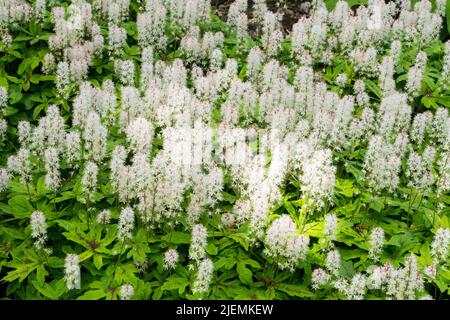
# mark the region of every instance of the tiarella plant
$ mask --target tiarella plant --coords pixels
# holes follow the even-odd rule
[[[3,297],[22,299],[448,299],[450,292],[450,205],[450,9],[443,0],[362,1],[279,1],[276,7],[265,1],[236,0],[230,4],[225,20],[218,19],[219,9],[208,0],[0,0],[0,291]],[[287,9],[302,12],[291,28],[286,22]]]

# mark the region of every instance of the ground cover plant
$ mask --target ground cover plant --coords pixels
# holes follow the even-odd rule
[[[305,3],[286,1],[272,2],[239,0],[227,3],[225,12],[218,10],[220,1],[198,0],[0,0],[0,298],[14,299],[448,299],[450,291],[449,245],[450,163],[450,49],[447,1],[316,1]],[[292,26],[285,21],[286,14],[298,18]]]

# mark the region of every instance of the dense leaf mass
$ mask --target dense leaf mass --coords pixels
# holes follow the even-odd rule
[[[220,18],[212,0],[0,0],[0,297],[18,299],[447,299],[450,293],[449,230],[450,200],[450,49],[447,1],[412,0],[318,1],[300,5],[281,0],[276,11],[264,1],[234,0]],[[304,14],[288,29],[283,16],[297,9]]]

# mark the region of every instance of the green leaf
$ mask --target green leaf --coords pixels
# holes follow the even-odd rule
[[[162,237],[162,240],[170,243],[177,244],[189,244],[191,241],[191,234],[182,232],[172,232]]]
[[[283,201],[284,206],[288,212],[292,217],[295,217],[297,215],[296,212],[296,211],[291,203],[285,199]]]
[[[449,107],[450,107],[450,97],[448,96],[438,96],[440,97],[435,97],[436,102],[444,106]]]
[[[62,268],[64,265],[64,260],[63,258],[59,258],[52,256],[48,258],[48,265],[52,268]]]
[[[236,197],[224,191],[222,193],[222,199],[225,201],[230,203],[234,203],[236,201]]]
[[[237,270],[240,281],[245,284],[252,284],[252,271],[248,268],[246,267],[246,263],[242,261],[237,262],[237,266],[236,270]]]
[[[381,201],[377,199],[373,199],[370,203],[369,207],[372,209],[373,209],[378,212],[382,212],[381,211],[384,207],[384,203]]]
[[[366,85],[370,92],[374,93],[378,98],[381,98],[382,94],[382,92],[379,86],[374,82],[371,80],[367,79],[364,81]]]
[[[23,60],[22,61],[19,66],[17,70],[17,74],[22,75],[29,66],[31,62],[32,61],[28,58]]]
[[[355,272],[353,264],[351,261],[343,261],[341,265],[341,272],[344,273],[342,274],[348,278],[350,278],[354,276]]]
[[[30,82],[28,81],[26,81],[22,83],[22,87],[24,91],[28,91],[30,87]]]
[[[233,256],[221,256],[215,263],[215,268],[218,269],[222,268],[223,267],[228,270],[232,269],[236,263],[237,262],[235,257]]]
[[[45,282],[45,277],[49,274],[46,269],[45,269],[43,265],[40,265],[37,269],[36,278],[37,282],[41,285],[43,285]]]
[[[42,176],[38,179],[36,187],[37,195],[41,196],[45,195],[47,190],[46,191],[45,180],[45,176]]]
[[[35,288],[37,290],[44,296],[52,300],[56,300],[59,298],[59,294],[58,293],[53,287],[46,283],[45,283],[42,285],[41,285],[35,280],[31,281],[31,282]]]
[[[393,235],[389,241],[386,244],[395,246],[399,248],[400,254],[415,247],[415,246],[419,241],[411,234],[400,234],[398,235]]]
[[[162,291],[161,287],[156,287],[153,293],[152,299],[153,298],[154,300],[158,300],[162,297],[163,293],[163,289]]]
[[[450,34],[450,0],[447,0],[446,3],[446,15],[447,29]]]
[[[33,186],[31,185],[27,186],[21,183],[15,181],[11,181],[9,184],[10,190],[15,193],[25,195],[29,197],[29,193],[28,190],[30,190],[30,193],[33,194]]]
[[[166,290],[170,291],[171,290],[178,290],[178,291],[180,295],[184,293],[185,289],[189,284],[189,283],[185,278],[177,276],[172,276],[165,281],[161,288],[163,291]]]
[[[346,197],[352,197],[355,191],[353,187],[353,180],[349,179],[337,179],[336,182],[336,187],[338,190],[338,192]]]
[[[23,231],[22,231],[18,228],[10,228],[5,226],[1,226],[0,224],[0,236],[1,234],[5,234],[7,235],[13,239],[18,239],[22,240],[26,238],[26,236]],[[3,210],[1,206],[0,205],[0,210]]]
[[[20,283],[21,282],[27,278],[38,266],[38,264],[34,263],[30,263],[32,264],[25,264],[17,265],[16,269],[7,273],[7,275],[1,280],[5,281],[12,282],[18,279]]]
[[[38,105],[34,108],[33,113],[33,119],[37,119],[37,118],[41,112],[45,108],[45,104],[42,103]]]
[[[23,97],[23,95],[21,91],[21,87],[17,85],[15,85],[10,87],[9,94],[10,103],[13,104],[15,104],[20,101]]]
[[[436,102],[434,98],[432,97],[423,96],[421,100],[421,101],[426,108],[428,109],[432,108],[433,109],[438,109],[439,107],[439,106]]]
[[[10,116],[16,114],[19,110],[16,108],[9,106],[7,106],[4,111],[4,115],[6,116]]]
[[[216,247],[213,243],[208,243],[206,247],[206,252],[211,255],[217,255],[218,251],[217,245]]]
[[[28,199],[28,196],[21,195],[17,195],[10,199],[8,202],[9,207],[12,209],[12,213],[15,217],[20,218],[28,218],[30,215],[34,210],[33,206],[31,204]]]
[[[54,199],[54,202],[57,203],[62,202],[67,200],[76,198],[76,196],[74,192],[72,191],[65,191],[67,192],[62,192],[62,196]]]
[[[94,264],[97,269],[101,269],[103,265],[103,259],[102,255],[98,254],[95,254],[94,257]]]
[[[76,299],[79,300],[98,300],[103,298],[106,297],[106,293],[104,290],[98,289],[99,290],[94,290],[88,291]]]
[[[55,81],[55,76],[50,75],[34,74],[30,76],[30,82],[37,84],[41,81]]]
[[[278,290],[282,291],[293,297],[309,298],[315,296],[312,292],[308,290],[306,286],[292,284],[283,283],[279,284],[276,284],[274,287]]]
[[[245,259],[244,259],[240,261],[246,264],[246,265],[250,265],[252,267],[256,269],[260,269],[261,267],[261,265],[255,260],[249,258]]]
[[[246,234],[238,233],[230,235],[229,234],[229,238],[230,238],[241,244],[243,248],[247,251],[248,251],[250,241],[249,240],[246,236]]]
[[[86,251],[79,255],[79,262],[85,261],[86,260],[90,258],[93,254],[94,253],[90,250]]]

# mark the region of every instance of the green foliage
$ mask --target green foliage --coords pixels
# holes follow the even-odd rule
[[[236,228],[220,224],[221,214],[228,212],[240,196],[228,183],[220,203],[200,220],[208,229],[206,252],[214,264],[214,275],[209,292],[202,297],[192,292],[197,270],[187,263],[191,234],[184,227],[186,220],[176,226],[167,224],[157,231],[148,228],[139,222],[131,240],[121,242],[117,240],[117,223],[121,207],[108,182],[109,166],[103,163],[99,171],[101,184],[92,201],[94,211],[89,208],[80,186],[82,170],[62,169],[66,178],[60,192],[55,193],[46,189],[44,164],[38,162],[30,183],[23,184],[18,177],[9,182],[8,190],[0,193],[0,290],[2,298],[23,299],[119,299],[122,284],[131,284],[135,290],[134,299],[304,299],[340,299],[344,296],[330,288],[311,290],[311,271],[324,266],[325,244],[320,241],[324,227],[323,215],[332,213],[339,217],[338,233],[335,245],[344,261],[340,272],[348,279],[372,265],[367,242],[371,230],[378,225],[384,229],[387,242],[380,262],[401,266],[409,254],[417,255],[421,269],[432,263],[429,247],[436,229],[449,227],[450,198],[448,194],[425,193],[404,185],[397,196],[386,193],[375,195],[364,184],[364,172],[360,165],[366,149],[349,149],[335,154],[337,163],[347,163],[337,175],[333,199],[334,205],[309,214],[303,230],[311,242],[307,259],[301,263],[295,272],[280,269],[248,235],[248,223]],[[60,105],[64,119],[71,121],[72,104],[76,89],[71,87],[68,100],[57,93],[55,76],[42,73],[44,57],[49,51],[47,42],[54,28],[48,12],[41,23],[34,19],[14,30],[11,46],[0,45],[0,85],[8,88],[9,102],[3,114],[9,125],[6,138],[0,145],[0,164],[4,165],[9,155],[15,154],[18,148],[17,123],[27,119],[35,125],[51,104]],[[439,85],[444,44],[438,40],[426,49],[429,59],[420,95],[414,101],[414,111],[435,110],[442,106],[450,108],[450,93]],[[248,51],[260,40],[248,38],[240,43],[231,28],[214,15],[210,24],[200,24],[202,30],[223,31],[225,35],[223,51],[226,57],[237,59],[241,80],[246,76]],[[298,182],[293,178],[282,193],[284,199],[273,209],[271,220],[282,214],[289,214],[295,222],[306,219],[305,204]],[[344,72],[350,85],[356,78],[352,63],[347,57],[340,57],[330,66],[324,67],[323,77],[330,89],[339,91],[335,77]],[[48,250],[34,248],[29,223],[31,214],[37,210],[44,213],[48,228]],[[77,253],[81,267],[81,289],[68,290],[64,280],[64,257],[69,253]],[[450,269],[442,268],[435,279],[428,279],[427,290],[437,298],[447,298],[450,293]],[[141,50],[137,43],[137,27],[135,22],[123,23],[128,36],[122,59],[140,61]],[[91,69],[88,80],[100,86],[105,80],[114,78],[112,61],[99,58]],[[409,69],[419,48],[412,46],[403,51],[397,72],[396,84],[404,87]],[[162,60],[170,62],[183,55],[179,47],[179,34],[168,25],[168,45],[172,50]],[[288,65],[291,79],[294,66],[291,55],[292,45],[288,38],[278,53],[278,60]],[[164,251],[175,248],[180,255],[180,262],[173,271],[164,268]],[[379,102],[383,95],[376,79],[366,79],[365,84],[371,100]],[[111,209],[111,224],[98,224],[97,213],[103,209]],[[108,150],[124,142],[122,136],[111,134]],[[132,1],[131,15],[135,16],[139,9],[140,1]],[[367,4],[367,0],[349,0],[349,6]],[[450,33],[450,0],[447,0],[447,26]],[[326,0],[327,9],[335,8],[337,0]],[[440,201],[445,207],[438,213],[437,205]],[[102,25],[102,32],[106,32],[106,25]],[[60,1],[66,6],[71,1]]]

